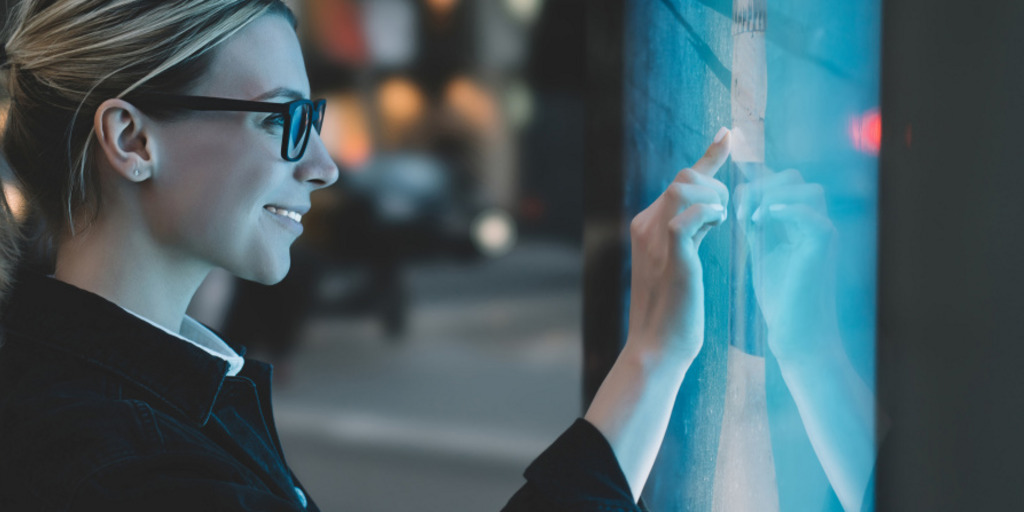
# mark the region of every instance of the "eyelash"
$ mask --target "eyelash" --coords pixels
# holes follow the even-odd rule
[[[284,115],[280,114],[274,114],[267,117],[263,120],[263,125],[268,127],[277,128],[283,128],[284,122]]]

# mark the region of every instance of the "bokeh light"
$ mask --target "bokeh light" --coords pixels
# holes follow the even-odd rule
[[[874,108],[851,120],[847,129],[854,148],[864,153],[877,156],[879,154],[882,137],[882,121],[880,112],[878,108]]]
[[[359,170],[367,163],[373,152],[373,145],[367,115],[360,98],[354,94],[337,94],[327,98],[328,104],[321,134],[322,139],[329,153],[333,159],[341,164],[348,170]]]
[[[458,0],[425,0],[427,6],[436,16],[444,16],[450,13],[458,3]]]
[[[425,108],[425,99],[422,91],[415,83],[405,77],[396,77],[385,80],[377,89],[377,105],[385,138],[390,142],[394,142],[398,140],[423,117]]]
[[[521,22],[526,23],[532,22],[536,18],[540,11],[543,4],[543,0],[505,0],[505,5],[512,17]]]
[[[495,128],[498,122],[497,106],[492,95],[475,81],[465,76],[459,76],[451,80],[448,84],[445,91],[445,102],[461,117],[467,121],[477,130],[489,132]]]

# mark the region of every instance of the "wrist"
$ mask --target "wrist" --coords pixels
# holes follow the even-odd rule
[[[640,337],[629,337],[619,357],[622,358],[641,370],[647,376],[675,376],[681,380],[695,359],[697,354],[690,351],[675,350],[666,346],[662,343]]]

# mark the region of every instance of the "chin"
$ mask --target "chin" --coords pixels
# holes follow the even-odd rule
[[[251,264],[237,271],[228,270],[237,277],[265,285],[273,285],[282,281],[287,274],[290,268],[290,255],[286,255],[283,259],[278,258],[273,261],[264,261],[254,265]]]

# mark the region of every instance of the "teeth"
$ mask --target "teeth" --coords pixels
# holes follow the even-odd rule
[[[287,217],[297,222],[301,223],[302,215],[296,212],[272,206],[266,206],[265,208],[269,211],[276,214]]]

